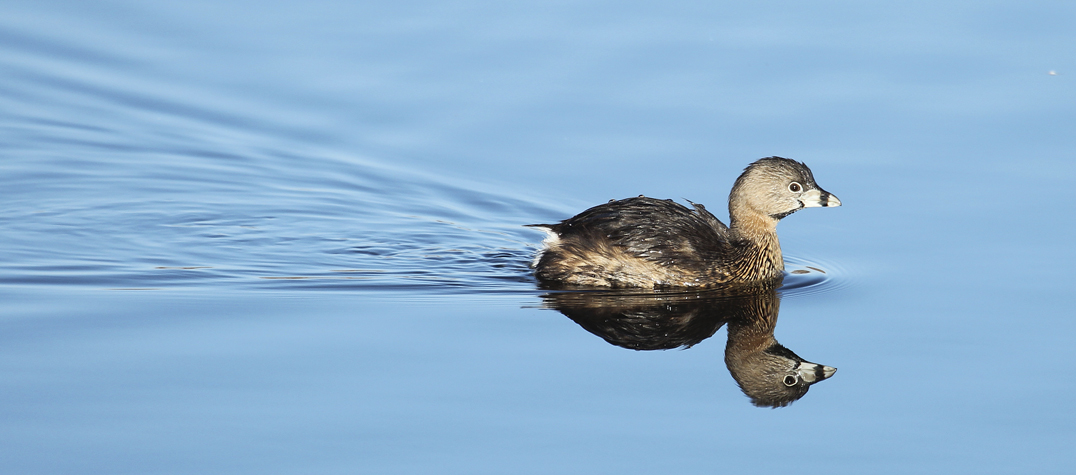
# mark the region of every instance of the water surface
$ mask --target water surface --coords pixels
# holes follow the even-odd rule
[[[611,2],[514,4],[401,2],[379,5],[325,1],[267,5],[253,2],[100,3],[6,2],[0,9],[0,334],[0,467],[4,473],[559,473],[800,471],[810,473],[1065,473],[1076,425],[1071,407],[1076,384],[1062,369],[1075,355],[1069,305],[1076,227],[1067,219],[1076,109],[1073,7],[1064,2],[867,5],[840,2],[742,4],[683,2],[628,6]],[[702,202],[719,217],[733,180],[748,162],[771,154],[803,160],[843,207],[795,213],[778,227],[789,269],[774,337],[799,355],[840,369],[794,404],[774,410],[753,407],[724,367],[725,329],[681,349],[638,351],[611,344],[558,311],[526,268],[543,236],[523,224],[553,222],[610,199],[639,195]]]

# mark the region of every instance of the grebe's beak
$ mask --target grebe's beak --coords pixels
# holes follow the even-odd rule
[[[820,188],[815,188],[802,194],[800,200],[804,207],[832,207],[841,206],[841,202],[836,196],[831,194]]]

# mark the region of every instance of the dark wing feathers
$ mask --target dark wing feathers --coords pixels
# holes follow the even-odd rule
[[[701,205],[693,203],[694,211],[671,200],[661,200],[644,197],[639,197],[615,201],[593,207],[556,225],[543,225],[559,235],[562,240],[570,240],[575,236],[581,237],[603,235],[610,243],[642,258],[668,265],[683,265],[693,261],[712,261],[713,256],[727,255],[729,244],[728,228]]]

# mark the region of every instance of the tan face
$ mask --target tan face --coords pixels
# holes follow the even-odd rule
[[[749,166],[736,182],[730,197],[730,211],[746,212],[770,217],[778,220],[802,208],[840,206],[840,200],[817,185],[809,168],[802,164],[789,159],[777,158],[766,158],[758,161]]]

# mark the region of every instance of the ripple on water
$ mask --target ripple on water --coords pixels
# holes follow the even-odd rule
[[[804,295],[832,292],[848,285],[848,280],[845,272],[839,265],[817,260],[810,260],[784,255],[786,275],[779,290],[784,297],[792,297]]]

